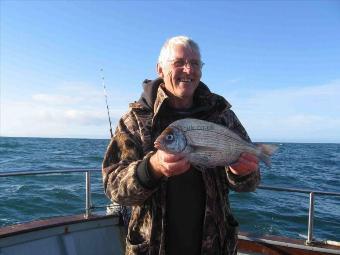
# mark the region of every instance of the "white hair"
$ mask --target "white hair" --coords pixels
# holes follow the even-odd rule
[[[161,67],[165,67],[168,61],[171,60],[175,46],[179,45],[183,45],[186,48],[188,48],[197,53],[201,60],[201,56],[199,47],[197,43],[190,38],[186,36],[176,36],[171,38],[166,41],[161,49],[160,54],[158,59],[158,63]]]

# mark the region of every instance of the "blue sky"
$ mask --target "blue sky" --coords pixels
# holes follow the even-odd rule
[[[155,66],[161,46],[167,38],[177,35],[187,35],[199,43],[204,65],[202,81],[214,92],[223,95],[233,106],[234,110],[254,141],[297,142],[340,142],[340,1],[133,1],[33,1],[27,0],[17,1],[1,0],[0,72],[1,78],[1,136],[68,137],[109,138],[108,123],[100,69],[103,67],[113,125],[128,108],[128,103],[138,99],[142,89],[141,84],[143,80],[156,78]]]

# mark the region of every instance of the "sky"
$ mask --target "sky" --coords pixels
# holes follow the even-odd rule
[[[76,1],[51,0],[47,1],[13,0],[0,0],[0,89],[1,109],[0,136],[33,137],[106,138],[110,137],[103,82],[106,86],[111,119],[114,129],[121,115],[128,111],[128,104],[140,98],[143,80],[157,78],[156,64],[161,47],[168,38],[178,35],[187,35],[199,44],[204,65],[202,80],[212,91],[225,97],[248,132],[253,141],[282,142],[340,142],[340,1],[150,1]]]

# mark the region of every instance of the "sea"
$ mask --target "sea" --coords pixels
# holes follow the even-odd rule
[[[52,217],[84,213],[85,203],[85,180],[84,173],[55,174],[32,176],[0,177],[0,227]],[[332,143],[275,143],[279,148],[273,156],[271,169],[261,164],[261,185],[294,189],[300,189],[313,191],[340,192],[340,144]],[[0,137],[0,172],[48,170],[65,169],[100,169],[104,153],[109,143],[109,139],[74,139],[52,138],[22,138]],[[250,193],[229,192],[233,212],[240,225],[240,230],[258,235],[277,235],[300,239],[306,239],[308,222],[309,194],[292,192],[259,189]],[[314,238],[318,240],[327,240],[340,241],[340,197],[328,195],[315,195],[314,227]],[[100,171],[91,174],[91,188],[93,204],[97,211],[104,210],[111,203],[104,195]]]

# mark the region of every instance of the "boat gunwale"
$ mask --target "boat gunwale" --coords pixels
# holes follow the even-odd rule
[[[315,255],[328,254],[340,254],[340,247],[321,243],[316,243],[312,245],[308,245],[302,240],[276,236],[267,235],[259,236],[246,232],[240,232],[238,240],[239,252],[260,252],[261,254],[274,255],[285,254],[304,255],[311,254]],[[116,222],[111,222],[119,227],[119,216],[115,215],[93,214],[87,218],[82,214],[77,215],[73,215],[57,217],[17,224],[0,228],[0,239],[5,238],[10,238],[18,235],[60,227],[64,227],[64,233],[67,234],[71,225],[87,222],[92,222],[109,219],[116,219]]]
[[[259,252],[260,254],[275,255],[285,254],[304,255],[310,254],[317,255],[336,254],[340,254],[340,247],[337,246],[315,241],[315,242],[307,244],[305,240],[289,238],[289,237],[278,236],[268,235],[259,236],[252,233],[246,232],[240,232],[238,236],[239,251],[244,252]]]
[[[119,216],[115,215],[107,215],[91,214],[88,218],[83,214],[78,214],[76,215],[70,215],[66,216],[54,217],[43,219],[22,223],[1,227],[0,228],[0,239],[16,235],[37,231],[43,230],[51,228],[58,227],[66,225],[71,225],[80,223],[106,219],[113,218],[117,218],[117,224]]]

